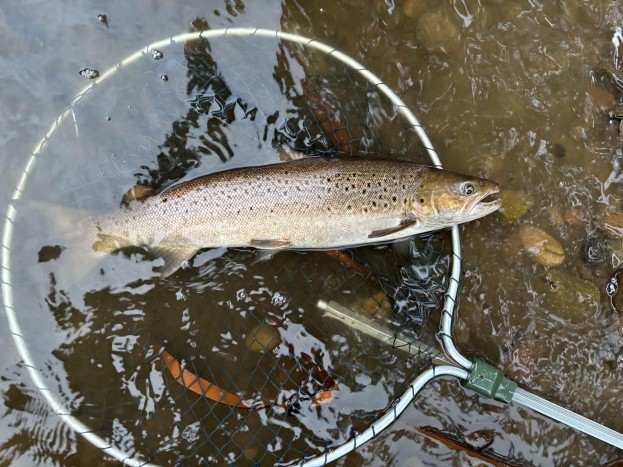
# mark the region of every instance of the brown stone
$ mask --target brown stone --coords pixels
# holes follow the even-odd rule
[[[564,249],[560,242],[550,235],[541,229],[531,225],[525,224],[520,227],[519,233],[525,253],[538,263],[547,266],[557,266],[563,263],[565,258],[565,254]]]

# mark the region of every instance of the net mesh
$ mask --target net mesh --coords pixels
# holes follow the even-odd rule
[[[203,251],[195,257],[189,267],[166,279],[147,272],[153,262],[137,249],[104,260],[77,284],[62,283],[62,248],[46,243],[46,219],[18,218],[13,253],[24,261],[14,274],[16,310],[30,310],[25,335],[54,390],[74,416],[122,451],[157,464],[294,464],[335,447],[370,425],[423,369],[431,365],[437,319],[429,319],[442,308],[451,251],[444,233],[419,237],[394,244],[335,252],[283,252],[267,257],[251,250]],[[356,72],[317,50],[272,39],[230,37],[211,41],[201,39],[169,46],[164,52],[121,69],[72,109],[74,124],[66,121],[46,144],[24,197],[91,211],[117,209],[127,189],[135,185],[158,189],[212,171],[315,154],[397,157],[427,163],[419,142],[395,108]],[[356,327],[324,315],[320,302],[343,308],[385,330],[390,338],[381,343]],[[402,352],[399,343],[424,345],[429,352]],[[45,223],[38,234],[32,234],[34,222]]]

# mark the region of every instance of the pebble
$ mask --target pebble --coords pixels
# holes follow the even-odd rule
[[[541,229],[531,225],[525,224],[519,228],[519,234],[525,253],[529,256],[536,262],[544,266],[558,266],[564,262],[565,258],[565,254],[564,249],[560,242],[550,235]]]
[[[549,352],[547,340],[539,339],[532,335],[527,335],[522,337],[516,342],[506,360],[504,367],[505,373],[512,379],[524,384],[529,384],[534,380],[538,379],[541,373],[539,365],[547,356]],[[539,380],[539,385],[543,382]]]
[[[458,41],[459,34],[459,30],[455,24],[444,12],[439,11],[422,14],[417,22],[416,34],[419,41],[423,46],[431,50],[446,49],[455,49],[462,44]]]
[[[613,94],[598,86],[593,86],[589,89],[588,93],[594,106],[601,112],[606,112],[614,108],[617,102]]]
[[[591,317],[598,311],[600,302],[600,293],[599,289],[592,281],[586,280],[559,269],[555,269],[548,272],[542,281],[535,282],[535,288],[543,294],[547,303],[553,313],[573,323],[578,323]]]
[[[363,298],[354,300],[349,307],[358,313],[369,317],[376,316],[386,318],[391,317],[392,311],[392,306],[383,290],[379,290],[373,294]]]
[[[270,352],[276,348],[281,341],[280,336],[276,329],[264,323],[260,323],[249,332],[247,334],[245,338],[245,343],[250,350],[254,352]]]
[[[623,212],[617,209],[610,209],[607,208],[599,210],[597,218],[597,224],[600,230],[608,237],[618,239],[623,238]]]
[[[514,221],[524,216],[534,203],[531,197],[523,191],[517,190],[503,190],[500,194],[501,202],[501,206],[499,211],[504,219],[508,221]]]
[[[426,0],[406,0],[402,7],[403,13],[408,17],[414,19],[420,16],[424,9],[426,5]]]

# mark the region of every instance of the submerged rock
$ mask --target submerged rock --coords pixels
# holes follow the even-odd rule
[[[368,317],[375,316],[386,318],[390,317],[392,313],[392,306],[383,290],[377,290],[374,294],[355,299],[354,301],[350,303],[350,308],[360,314]]]
[[[424,13],[417,22],[416,34],[419,41],[424,47],[433,50],[455,49],[462,45],[458,39],[459,35],[459,30],[451,18],[443,11]]]
[[[548,356],[550,352],[547,340],[539,338],[533,335],[527,335],[522,337],[514,344],[510,353],[506,356],[504,364],[504,372],[512,379],[520,383],[529,385],[538,384],[541,390],[547,390],[549,385],[548,381],[550,378],[546,368],[543,368],[543,362],[548,361]]]
[[[623,212],[617,209],[607,208],[601,210],[598,214],[597,225],[602,232],[607,236],[611,238],[623,238]]]
[[[276,348],[281,341],[280,335],[275,328],[264,323],[260,323],[249,332],[247,334],[245,338],[245,343],[250,350],[256,352],[270,352]]]
[[[552,236],[541,229],[528,224],[523,224],[519,230],[519,235],[525,253],[529,256],[536,262],[545,266],[557,266],[563,263],[565,258],[565,254],[564,249],[560,242]]]
[[[546,303],[551,307],[551,311],[557,315],[573,323],[577,323],[589,318],[595,314],[599,309],[600,297],[600,292],[598,287],[591,281],[582,279],[567,272],[560,270],[551,270],[539,281],[535,282],[535,288],[545,296]]]
[[[583,257],[586,263],[592,266],[599,265],[605,263],[607,256],[607,247],[605,239],[597,237],[590,237],[585,240],[582,247],[582,251]]]
[[[501,206],[499,211],[504,219],[510,221],[514,221],[524,216],[534,203],[531,197],[523,191],[517,190],[503,190],[500,194],[501,202]]]

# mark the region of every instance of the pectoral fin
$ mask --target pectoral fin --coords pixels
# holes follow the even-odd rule
[[[374,231],[369,234],[367,238],[381,238],[393,234],[409,227],[417,223],[416,219],[409,218],[403,220],[396,226],[391,227],[384,229]]]
[[[260,249],[276,249],[285,248],[291,245],[290,241],[282,239],[252,239],[249,243],[250,246]]]
[[[179,269],[183,264],[185,262],[191,259],[200,250],[195,247],[189,247],[171,246],[166,244],[162,244],[157,247],[153,248],[155,255],[163,259],[165,264],[164,265],[160,272],[162,277],[168,277]]]

